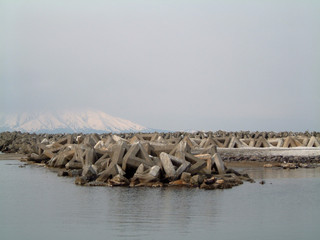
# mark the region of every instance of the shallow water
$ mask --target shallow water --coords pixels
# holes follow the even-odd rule
[[[233,189],[208,191],[197,189],[175,188],[119,188],[97,187],[83,187],[74,185],[74,179],[57,177],[55,173],[45,168],[34,166],[18,167],[22,164],[18,161],[0,161],[0,240],[19,239],[88,239],[92,238],[113,239],[246,239],[319,239],[320,233],[319,223],[320,219],[320,169],[300,169],[288,171],[267,169],[250,169],[250,174],[256,178],[257,183],[246,183]],[[258,183],[262,178],[267,182],[264,186]]]

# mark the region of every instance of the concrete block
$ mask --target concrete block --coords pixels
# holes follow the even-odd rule
[[[99,141],[97,143],[94,147],[95,150],[108,151],[109,149],[108,150],[109,145],[114,144],[115,142],[111,136],[106,137],[108,138],[103,138]]]
[[[229,146],[228,144],[228,148],[242,148],[243,146],[243,145],[240,140],[236,137],[233,136],[230,141]]]
[[[57,141],[55,141],[59,144],[63,145],[68,144],[72,144],[72,136],[70,135],[67,136],[62,138]]]
[[[84,162],[84,166],[89,166],[94,164],[96,160],[96,156],[95,152],[93,148],[90,148],[86,150],[85,155]]]
[[[175,168],[170,158],[169,154],[163,152],[163,153],[160,154],[160,159],[164,170],[166,174],[166,177],[170,178],[174,178],[175,174]]]
[[[242,143],[243,147],[249,147],[250,141],[250,139],[240,139],[238,140]]]
[[[307,145],[307,147],[320,147],[320,144],[318,140],[313,136],[312,136],[309,141]]]
[[[44,150],[42,154],[46,156],[46,157],[50,159],[54,157],[56,155],[52,153],[53,152],[48,149],[45,150]]]
[[[125,139],[120,137],[121,136],[113,135],[112,134],[112,139],[117,143],[125,143],[130,144],[128,140]]]
[[[114,164],[122,165],[123,158],[126,152],[129,148],[129,147],[125,142],[119,141],[115,146],[114,151],[111,157],[111,162]]]
[[[81,161],[74,159],[71,160],[65,165],[66,169],[82,169],[83,167],[83,165]]]
[[[160,154],[163,152],[168,153],[168,154],[174,149],[176,145],[174,144],[166,144],[160,143],[150,142],[150,145],[152,149],[151,152],[155,154],[156,156],[160,157]]]
[[[103,171],[107,168],[111,161],[111,158],[101,158],[95,162],[94,166],[96,167],[97,171],[97,173],[99,173]]]
[[[207,147],[214,146],[223,147],[223,145],[221,143],[210,136],[210,137],[205,140],[205,142],[202,147],[205,148],[209,148]]]
[[[146,170],[144,170],[144,166],[145,165],[141,164],[140,165],[137,169],[137,170],[132,179],[133,183],[134,181],[138,181],[138,183],[142,183],[155,182],[159,181],[160,169],[160,167],[158,166],[154,166]]]
[[[184,157],[182,156],[184,152],[186,152],[190,153],[191,152],[191,148],[187,142],[188,141],[182,140],[172,149],[172,151],[168,154],[172,155],[176,155],[176,152],[179,152],[178,155],[181,156],[182,159]]]
[[[203,169],[204,167],[205,169],[207,165],[206,161],[201,160],[197,162],[193,164],[192,164],[188,171],[188,172],[192,174],[192,175],[197,173]]]
[[[289,136],[285,138],[283,145],[283,147],[288,148],[293,147],[297,147],[296,143],[291,136]]]
[[[57,159],[54,165],[54,167],[60,168],[65,167],[66,164],[72,159],[75,152],[75,150],[73,149],[70,150],[68,147],[67,149],[64,150],[66,151],[63,151],[57,155]]]
[[[231,138],[229,137],[218,137],[220,138],[215,138],[215,140],[216,140],[219,147],[224,148],[228,148]]]
[[[89,181],[92,181],[96,179],[97,177],[97,170],[95,166],[93,165],[87,165],[83,166],[82,176],[87,177],[85,178]]]
[[[269,139],[267,140],[271,146],[275,147],[279,147],[278,148],[283,146],[283,139],[281,138],[271,138],[273,139]]]
[[[138,138],[140,137],[136,135],[134,135],[129,141],[130,144],[134,144],[141,141],[143,139]]]
[[[125,175],[125,173],[122,169],[118,164],[112,164],[114,165],[110,165],[107,169],[103,171],[99,174],[98,175],[98,179],[97,177],[96,181],[101,182],[105,182],[110,178],[115,176],[119,174],[123,176]]]
[[[258,148],[265,147],[271,147],[272,145],[263,137],[259,137],[256,142],[255,145],[255,147],[260,147]]]
[[[216,153],[215,155],[214,153],[213,160],[217,168],[219,174],[224,174],[225,172],[225,167],[223,162],[220,156],[220,154]]]
[[[195,157],[196,157],[205,161],[206,161],[206,169],[209,171],[211,171],[206,173],[211,173],[212,167],[214,163],[214,161],[212,161],[212,155],[208,154],[201,154],[199,155],[195,155]]]
[[[78,135],[76,138],[76,142],[77,144],[81,144],[83,142],[84,138],[82,135]]]
[[[126,154],[123,158],[122,165],[123,170],[126,171],[127,165],[131,167],[136,168],[142,163],[146,165],[147,166],[153,166],[154,164],[149,155],[139,141],[138,143],[132,144],[130,148]]]

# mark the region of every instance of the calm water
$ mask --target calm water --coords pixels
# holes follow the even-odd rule
[[[17,167],[23,163],[16,161],[0,161],[0,239],[4,240],[25,239],[35,240],[66,239],[177,239],[226,239],[230,240],[253,239],[304,239],[320,239],[320,169],[301,169],[288,171],[267,169],[263,170],[250,170],[250,174],[258,180],[262,178],[266,181],[265,185],[247,183],[229,190],[206,191],[197,189],[180,189],[120,188],[86,187],[76,186],[73,179],[56,177],[56,173],[37,166]]]

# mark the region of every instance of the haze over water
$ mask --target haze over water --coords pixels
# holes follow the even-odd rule
[[[126,188],[82,187],[74,185],[74,179],[57,177],[55,173],[47,169],[35,166],[19,167],[22,163],[15,161],[0,161],[0,232],[2,240],[13,239],[90,239],[94,238],[113,239],[235,239],[318,239],[320,232],[318,225],[320,221],[320,194],[318,190],[320,186],[320,169],[301,169],[289,171],[264,169],[249,172],[258,181],[262,177],[267,181],[265,185],[247,183],[229,190],[204,191],[199,189],[173,188]]]

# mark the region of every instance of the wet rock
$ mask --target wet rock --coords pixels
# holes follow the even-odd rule
[[[169,186],[190,186],[190,183],[188,183],[182,180],[183,179],[178,179],[180,180],[177,180],[169,182]]]
[[[76,185],[84,185],[88,182],[86,178],[87,177],[82,177],[84,176],[80,177],[76,177],[75,182]]]
[[[196,175],[192,176],[190,180],[190,184],[193,186],[198,186],[203,183],[203,182],[205,178],[203,175]]]
[[[69,176],[69,172],[66,170],[62,170],[58,171],[58,174],[57,175],[61,177],[65,177]]]
[[[68,170],[69,176],[71,177],[75,177],[82,176],[82,171],[84,170],[80,169],[71,169],[73,170]]]
[[[191,173],[185,172],[184,172],[181,174],[181,178],[180,179],[185,182],[188,183],[190,182],[191,178]]]
[[[298,166],[294,163],[285,163],[281,164],[281,167],[284,169],[296,169],[297,167]]]
[[[113,177],[113,178],[108,180],[108,186],[129,186],[129,182],[130,183],[128,179],[123,176],[119,174]]]
[[[204,182],[206,185],[210,185],[215,183],[216,181],[217,183],[217,179],[214,177],[210,177],[212,178],[206,179],[205,178]]]
[[[263,167],[266,168],[272,168],[274,166],[271,164],[264,164]]]
[[[83,185],[88,186],[103,187],[108,186],[108,183],[93,181],[89,182],[88,182]]]

